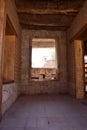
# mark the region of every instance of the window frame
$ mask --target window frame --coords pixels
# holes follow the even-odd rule
[[[36,38],[39,39],[54,39],[55,40],[55,44],[56,58],[57,62],[57,66],[56,70],[57,68],[56,79],[50,80],[52,79],[38,80],[37,81],[37,82],[44,81],[50,81],[48,80],[53,81],[58,81],[59,80],[59,76],[60,72],[59,73],[60,69],[59,70],[60,62],[60,58],[59,60],[60,56],[59,57],[60,54],[59,49],[60,51],[59,46],[59,38],[53,37],[33,37],[29,38],[29,83],[30,81],[34,82],[34,80],[32,80],[31,76],[32,62],[32,39]]]

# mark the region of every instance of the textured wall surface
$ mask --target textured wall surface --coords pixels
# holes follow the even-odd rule
[[[4,113],[13,103],[18,96],[18,88],[17,84],[13,83],[8,83],[10,84],[4,84],[3,86],[2,99],[2,114],[4,114]]]
[[[21,64],[22,62],[21,71],[21,93],[24,94],[42,94],[49,93],[47,94],[53,93],[51,94],[58,93],[66,93],[67,91],[67,83],[66,66],[66,34],[65,32],[55,31],[43,31],[43,30],[41,31],[37,30],[39,31],[32,30],[32,31],[27,30],[23,30],[22,33],[22,40],[21,57],[21,61],[22,59]],[[59,65],[58,63],[59,67],[58,76],[58,81],[53,81],[49,82],[51,81],[37,82],[29,82],[29,62],[30,58],[29,51],[29,44],[30,44],[29,42],[31,38],[58,38],[59,55],[59,60],[58,58]]]
[[[75,56],[74,43],[72,42],[73,43],[69,43],[67,47],[68,47],[68,53],[67,51],[68,56],[67,54],[68,60],[68,65],[67,63],[68,67],[67,66],[68,70],[68,87],[69,93],[73,96],[75,96]]]

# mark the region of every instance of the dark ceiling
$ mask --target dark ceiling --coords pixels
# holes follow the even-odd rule
[[[17,11],[22,28],[32,29],[36,30],[34,29],[52,30],[67,30],[70,26],[73,20],[80,10],[80,9],[86,0],[15,0],[16,5],[17,9]]]

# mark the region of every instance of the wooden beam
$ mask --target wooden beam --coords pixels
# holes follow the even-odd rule
[[[17,9],[17,12],[20,13],[33,14],[51,14],[49,15],[54,14],[61,14],[70,15],[71,14],[72,15],[79,12],[78,11],[78,10],[72,8],[70,9],[56,10],[58,9],[33,9],[26,8],[22,9]]]
[[[29,22],[21,20],[20,23],[21,24],[25,24],[31,26],[39,26],[52,27],[65,27],[64,25],[60,24],[61,25],[57,24],[51,23],[53,24],[49,23],[41,23],[33,22]],[[69,27],[69,26],[65,26],[67,27]]]
[[[75,55],[75,77],[76,83],[75,81],[76,85],[76,98],[79,99],[83,99],[85,95],[84,85],[85,87],[84,82],[84,70],[83,67],[84,69],[83,63],[84,63],[83,59],[84,61],[83,57],[84,53],[83,55],[83,46],[82,48],[83,44],[83,41],[79,40],[74,40],[74,49],[75,53],[74,51]]]
[[[39,25],[32,26],[34,25],[21,24],[22,28],[32,30],[43,30],[56,31],[66,31],[67,29],[67,27],[65,26],[53,26],[55,27],[51,26],[37,26]]]

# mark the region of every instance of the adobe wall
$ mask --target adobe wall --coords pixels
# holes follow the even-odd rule
[[[21,93],[24,94],[52,94],[67,93],[67,76],[66,59],[66,34],[65,32],[57,31],[52,31],[36,30],[38,31],[32,30],[28,30],[24,29],[26,30],[22,30],[22,40],[21,57],[21,61],[22,59],[21,64],[22,62],[21,71]],[[30,57],[29,52],[29,46],[30,42],[29,42],[31,38],[58,38],[59,55],[60,60],[59,58],[58,61],[59,59],[59,67],[58,78],[58,82],[57,80],[55,81],[47,81],[39,82],[41,81],[33,82],[34,81],[30,82],[29,81],[29,64],[30,60],[29,62]]]

